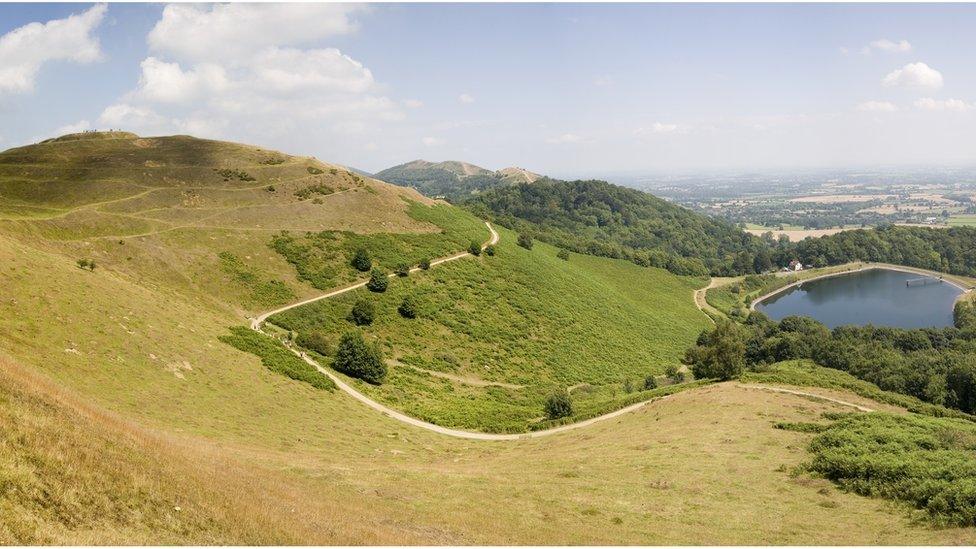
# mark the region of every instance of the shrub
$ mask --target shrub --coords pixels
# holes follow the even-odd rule
[[[410,268],[409,264],[405,263],[401,263],[397,265],[395,270],[396,274],[400,277],[405,277],[409,276]]]
[[[331,346],[324,332],[320,331],[311,331],[307,332],[302,332],[296,337],[295,342],[300,346],[306,349],[317,353],[324,356],[331,354]]]
[[[479,256],[482,250],[479,242],[475,241],[471,241],[468,248],[469,253],[474,256]]]
[[[388,287],[389,281],[387,274],[380,269],[374,268],[371,273],[370,278],[366,285],[367,288],[371,291],[380,293],[385,292]]]
[[[260,358],[264,366],[270,370],[295,380],[307,383],[317,388],[331,391],[336,388],[335,384],[326,376],[287,349],[277,340],[243,326],[231,327],[232,336],[219,336],[219,340],[242,351],[252,353]]]
[[[271,192],[272,193],[276,191],[276,188],[272,185],[270,185],[265,188],[265,189],[267,192]]]
[[[628,378],[624,380],[623,385],[623,389],[624,393],[629,394],[633,392],[634,388],[631,379]]]
[[[557,390],[550,395],[547,399],[544,407],[546,417],[551,420],[569,416],[573,414],[571,399],[569,393],[565,390]]]
[[[353,257],[350,263],[352,267],[362,272],[365,272],[370,270],[372,266],[372,261],[366,249],[364,248],[358,248],[355,252]]]
[[[487,245],[484,250],[485,255],[490,256],[494,256],[496,253],[496,247],[493,245]]]
[[[742,372],[746,362],[746,335],[743,328],[731,321],[721,320],[712,331],[699,338],[700,343],[686,352],[684,360],[691,368],[696,379],[708,379],[715,378],[723,380],[728,380],[738,377]]]
[[[519,234],[517,238],[517,245],[526,249],[531,250],[533,246],[533,240],[529,235],[525,234]]]
[[[96,268],[96,264],[93,260],[89,259],[80,259],[76,262],[78,267],[82,269],[86,269],[93,272]]]
[[[684,375],[678,366],[673,364],[668,364],[665,369],[665,373],[666,377],[674,383],[680,383],[684,381]]]
[[[649,375],[644,379],[643,388],[645,390],[649,390],[656,389],[658,385],[656,379],[653,375]]]
[[[375,313],[375,309],[373,304],[370,300],[364,299],[359,299],[354,304],[347,318],[350,321],[359,326],[371,325],[374,319]]]
[[[568,250],[564,249],[560,249],[557,253],[556,257],[565,261],[569,261],[570,254]]]
[[[417,316],[418,305],[415,299],[411,296],[406,296],[399,305],[398,310],[399,314],[405,318],[412,319]]]
[[[419,262],[419,267],[423,270],[429,270],[431,266],[431,261],[430,259],[425,257]]]
[[[323,170],[313,166],[309,166],[306,168],[308,173],[312,175],[318,175],[324,173]]]
[[[333,365],[338,370],[348,375],[362,380],[372,384],[381,384],[386,375],[386,367],[383,361],[381,352],[377,345],[370,346],[364,340],[360,332],[350,332],[343,335],[337,348]]]

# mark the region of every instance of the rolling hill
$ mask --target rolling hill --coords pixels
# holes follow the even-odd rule
[[[436,163],[420,160],[416,160],[380,171],[374,177],[398,185],[414,188],[426,196],[446,199],[452,202],[461,202],[477,194],[496,187],[522,183],[531,183],[543,177],[524,169],[516,167],[505,168],[494,172],[468,163],[457,161],[447,161]]]
[[[488,238],[484,222],[469,212],[320,161],[250,146],[181,136],[144,138],[122,132],[67,136],[0,154],[0,428],[0,528],[2,543],[558,544],[683,543],[972,543],[973,528],[929,528],[907,509],[842,490],[829,481],[804,472],[813,434],[775,426],[820,421],[824,413],[852,412],[845,400],[899,416],[907,413],[851,381],[825,383],[826,373],[773,371],[765,377],[693,388],[654,400],[635,412],[552,436],[501,442],[462,440],[406,425],[338,391],[287,374],[287,352],[271,338],[244,328],[251,316],[364,278],[349,262],[361,248],[382,271],[462,251]],[[627,385],[664,372],[709,322],[692,302],[692,290],[705,282],[614,258],[574,255],[563,261],[551,245],[517,246],[514,232],[502,230],[495,250],[391,279],[386,293],[355,291],[292,310],[273,320],[296,329],[321,331],[332,345],[344,331],[359,329],[391,360],[388,382],[360,389],[397,409],[444,424],[499,430],[523,430],[538,419],[547,390],[571,388],[578,415],[647,396]],[[347,308],[362,298],[372,300],[378,314],[372,326],[353,328]],[[418,297],[421,314],[409,322],[395,310],[406,294]],[[263,342],[252,354],[227,342],[244,332]],[[833,400],[767,390],[790,382]]]

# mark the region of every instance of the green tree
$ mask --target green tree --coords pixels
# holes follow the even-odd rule
[[[414,297],[408,295],[403,299],[398,307],[399,314],[405,318],[412,319],[416,317],[418,312],[418,305]]]
[[[357,331],[347,333],[343,335],[337,348],[333,365],[339,371],[372,384],[381,384],[386,375],[386,369],[381,352],[378,345],[368,345],[364,340],[361,333]]]
[[[645,376],[643,387],[644,390],[651,390],[657,388],[657,382],[655,376],[651,375]]]
[[[530,235],[524,234],[519,234],[517,238],[517,245],[526,249],[531,250],[533,246],[533,241]]]
[[[371,325],[374,320],[375,314],[375,309],[372,301],[365,299],[359,299],[354,304],[347,318],[350,321],[359,326]]]
[[[308,332],[302,332],[295,338],[295,342],[300,346],[304,348],[318,353],[324,356],[331,354],[331,346],[326,335],[320,331],[312,331]]]
[[[696,379],[717,378],[723,380],[728,380],[738,377],[741,373],[745,365],[746,341],[746,335],[743,328],[731,321],[721,320],[712,331],[705,336],[701,344],[691,348],[686,352],[685,361],[691,368]]]
[[[398,264],[395,270],[396,274],[400,277],[405,277],[409,276],[410,268],[409,264],[404,262]]]
[[[364,272],[369,271],[372,266],[372,261],[366,249],[364,248],[358,248],[355,252],[350,264],[359,271]]]
[[[365,286],[371,291],[379,293],[385,292],[389,284],[389,279],[386,273],[380,269],[374,268],[371,273],[370,279]]]
[[[570,416],[573,412],[571,399],[569,393],[565,390],[557,390],[550,395],[547,399],[544,407],[546,417],[550,419],[556,419]]]
[[[496,253],[496,247],[493,245],[487,245],[484,250],[485,255],[490,256],[494,256]]]
[[[472,240],[469,245],[468,250],[469,253],[474,256],[479,256],[482,250],[479,242]]]
[[[425,257],[419,262],[419,267],[423,270],[429,270],[431,266],[431,261],[430,259]]]
[[[568,250],[564,249],[561,249],[557,252],[556,257],[565,261],[568,261],[570,257],[570,254]]]

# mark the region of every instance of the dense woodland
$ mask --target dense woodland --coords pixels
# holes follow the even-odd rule
[[[631,260],[638,264],[665,268],[677,274],[728,276],[772,271],[787,265],[793,259],[818,267],[856,261],[886,262],[937,270],[955,274],[976,276],[976,228],[962,227],[943,229],[886,225],[873,229],[848,231],[829,236],[792,243],[784,238],[777,240],[770,234],[758,238],[742,231],[730,223],[696,213],[643,192],[598,181],[561,181],[546,179],[534,183],[493,188],[466,203],[472,210],[533,237],[576,252]]]

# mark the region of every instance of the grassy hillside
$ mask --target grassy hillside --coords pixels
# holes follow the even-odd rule
[[[0,231],[68,256],[93,259],[100,267],[126,274],[145,283],[190,294],[214,306],[254,311],[285,302],[313,291],[285,256],[272,249],[273,239],[285,234],[299,239],[309,232],[331,240],[318,254],[330,260],[323,284],[340,284],[356,276],[346,257],[353,246],[368,245],[371,238],[386,245],[400,235],[414,248],[420,243],[432,254],[456,250],[458,237],[444,238],[441,233],[457,229],[465,243],[473,230],[485,232],[479,222],[470,216],[459,217],[445,206],[433,204],[417,193],[359,176],[341,167],[246,145],[197,139],[185,136],[145,138],[118,132],[65,137],[0,153]]]
[[[453,202],[460,202],[480,193],[496,187],[524,183],[531,183],[541,178],[539,175],[524,169],[515,167],[505,168],[494,172],[468,163],[456,161],[448,161],[436,163],[423,160],[417,160],[389,168],[377,173],[376,178],[398,185],[414,188],[426,196],[444,198]]]
[[[678,366],[682,354],[708,322],[695,307],[690,294],[703,281],[679,278],[665,271],[638,267],[628,262],[576,255],[566,261],[556,258],[556,248],[539,243],[530,251],[515,245],[516,234],[503,230],[496,255],[456,262],[393,281],[388,291],[379,295],[362,289],[275,315],[268,320],[291,331],[325,333],[334,345],[342,333],[356,327],[345,319],[356,300],[367,299],[375,303],[377,318],[365,331],[368,338],[382,342],[394,364],[389,381],[379,388],[363,387],[370,394],[422,418],[446,425],[489,430],[524,430],[529,422],[541,415],[543,400],[553,389],[585,385],[574,392],[581,409],[626,396],[625,386],[642,388],[645,376],[661,376],[668,365]],[[419,303],[419,317],[405,320],[396,310],[407,295]]]
[[[477,218],[368,179],[360,186],[340,171],[309,174],[311,159],[279,158],[252,147],[179,138],[158,138],[159,156],[144,151],[145,142],[128,135],[104,135],[61,140],[7,153],[0,178],[5,215],[0,224],[0,371],[7,375],[16,363],[72,397],[52,399],[43,384],[0,384],[0,428],[15,435],[0,437],[0,541],[34,543],[570,544],[966,543],[976,536],[972,528],[929,529],[886,503],[839,490],[827,480],[790,475],[807,461],[810,435],[775,428],[778,422],[810,422],[841,406],[724,383],[682,392],[615,419],[552,437],[503,443],[457,440],[403,425],[338,392],[278,373],[276,353],[263,347],[262,358],[224,343],[243,322],[240,309],[257,310],[286,297],[277,281],[299,297],[317,292],[288,259],[268,244],[286,228],[298,244],[311,246],[323,230],[336,236],[334,266],[352,243],[371,246],[380,265],[431,251],[486,232]],[[416,390],[418,406],[437,410],[502,408],[507,387],[477,387],[469,383],[523,375],[531,389],[586,381],[600,386],[572,391],[581,404],[623,398],[623,380],[673,363],[690,323],[707,321],[691,305],[692,281],[618,261],[572,255],[567,263],[538,242],[531,253],[512,245],[515,235],[505,232],[496,256],[462,260],[392,282],[368,336],[389,342],[389,353],[424,366],[393,366],[393,376],[420,367],[462,378],[464,382],[404,375],[412,384],[382,386],[373,395],[393,402]],[[394,318],[397,291],[428,295],[436,306],[411,325]],[[173,222],[211,204],[224,209],[225,220],[259,218],[217,228],[205,221]],[[109,238],[113,220],[165,224],[151,235]],[[349,187],[343,194],[294,196],[314,180],[287,180],[285,170],[302,171],[320,184]],[[513,400],[520,423],[539,403],[531,396]],[[441,351],[466,359],[455,370],[438,361]],[[525,374],[503,363],[507,355],[526,361]],[[187,189],[203,197],[204,205],[179,202]],[[243,181],[234,172],[214,178],[214,169],[240,170],[257,181]],[[94,272],[75,265],[82,256],[97,260]],[[313,250],[314,266],[331,264]],[[69,233],[51,232],[51,222],[61,223]],[[485,371],[481,357],[497,360]],[[128,189],[129,181],[151,188]]]

